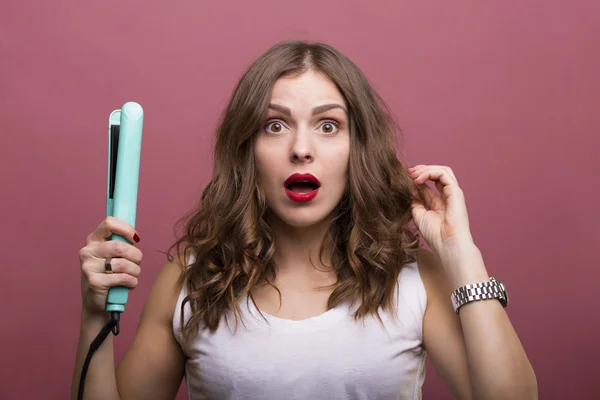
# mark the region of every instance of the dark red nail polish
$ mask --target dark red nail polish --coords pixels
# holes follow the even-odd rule
[[[136,243],[140,241],[140,239],[137,233],[135,234],[134,235],[134,240]]]

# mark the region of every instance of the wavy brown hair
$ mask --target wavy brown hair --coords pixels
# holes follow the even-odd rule
[[[264,125],[272,87],[279,77],[300,74],[310,69],[323,73],[334,82],[347,104],[351,145],[346,193],[333,212],[331,225],[322,245],[319,257],[328,249],[331,255],[330,266],[338,277],[327,304],[330,309],[345,301],[359,304],[354,316],[357,320],[373,313],[379,318],[378,309],[392,310],[395,287],[400,269],[405,263],[416,261],[415,254],[419,247],[418,234],[411,227],[412,218],[410,204],[415,188],[422,200],[422,194],[399,160],[396,147],[396,133],[401,133],[384,103],[355,64],[334,48],[325,44],[300,41],[285,41],[277,44],[253,62],[238,83],[220,119],[216,134],[213,175],[203,192],[197,207],[180,219],[175,226],[185,223],[185,232],[169,249],[168,256],[175,246],[181,255],[180,246],[185,245],[183,255],[193,251],[197,258],[182,272],[180,283],[186,285],[188,291],[180,310],[184,339],[194,338],[200,328],[216,330],[223,315],[229,310],[233,311],[236,321],[240,315],[239,301],[247,295],[253,301],[251,289],[263,283],[273,285],[276,269],[272,259],[275,250],[274,239],[265,217],[269,211],[263,194],[257,184],[253,147],[256,134]],[[184,305],[189,302],[193,313],[184,326]]]

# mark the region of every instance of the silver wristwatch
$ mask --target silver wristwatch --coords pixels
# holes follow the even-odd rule
[[[503,283],[498,278],[491,277],[489,282],[476,283],[463,286],[453,291],[451,295],[451,299],[454,309],[457,314],[460,307],[470,302],[479,300],[492,299],[498,299],[504,308],[508,306],[508,296]]]

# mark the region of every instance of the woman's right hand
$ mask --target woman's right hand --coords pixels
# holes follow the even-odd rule
[[[110,240],[111,234],[119,234],[132,243],[139,241],[135,228],[125,221],[109,216],[101,222],[98,226],[87,238],[87,245],[79,250],[81,270],[82,311],[88,315],[106,316],[106,300],[109,288],[115,286],[124,286],[133,290],[137,285],[141,270],[142,252],[131,244],[116,240]],[[112,257],[111,266],[113,274],[106,273],[104,264],[107,257]]]

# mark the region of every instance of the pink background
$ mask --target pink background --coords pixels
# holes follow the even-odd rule
[[[598,249],[600,241],[598,209],[600,100],[600,7],[598,1],[371,1],[233,2],[179,1],[39,1],[34,3],[6,0],[0,4],[0,128],[3,144],[0,160],[2,261],[0,291],[3,308],[0,326],[0,399],[67,398],[79,329],[80,283],[78,252],[88,235],[104,217],[107,150],[107,117],[112,110],[131,100],[141,103],[146,112],[137,222],[144,257],[142,282],[130,298],[116,345],[116,358],[120,361],[134,333],[146,294],[166,258],[158,250],[166,251],[173,239],[173,223],[196,202],[210,175],[212,136],[218,115],[240,76],[251,60],[277,41],[294,37],[331,43],[357,62],[389,105],[405,134],[403,147],[410,164],[451,165],[465,191],[474,239],[484,255],[489,273],[504,279],[512,302],[507,310],[536,371],[542,399],[589,399],[600,391],[596,361],[600,358],[600,334]],[[424,398],[452,398],[428,362]]]

